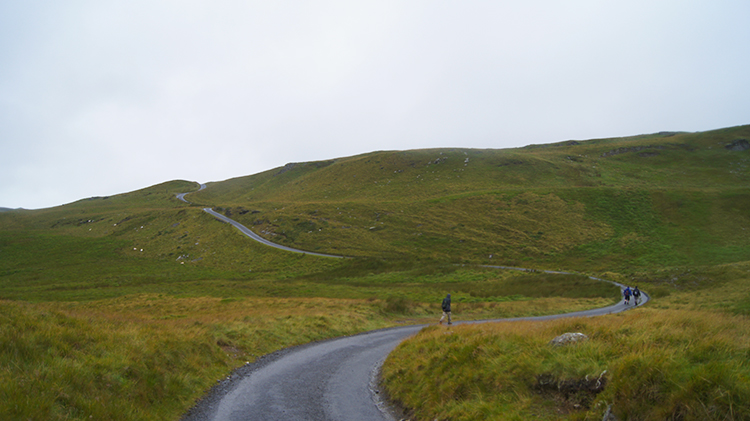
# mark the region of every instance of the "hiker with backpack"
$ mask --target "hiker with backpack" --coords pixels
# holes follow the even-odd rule
[[[442,312],[443,310],[442,316],[439,321],[439,324],[443,325],[442,324],[444,319],[447,317],[447,323],[448,325],[452,325],[451,316],[451,295],[447,294],[446,298],[443,299],[442,304]]]
[[[629,304],[629,302],[631,295],[631,291],[628,285],[623,291],[624,300],[625,304]]]

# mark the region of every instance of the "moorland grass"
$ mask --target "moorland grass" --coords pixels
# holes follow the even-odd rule
[[[499,323],[426,329],[414,338],[403,343],[388,357],[383,368],[383,384],[390,397],[409,411],[410,420],[437,419],[600,419],[608,407],[620,419],[658,420],[669,419],[698,420],[737,420],[750,418],[750,365],[746,362],[750,348],[750,324],[746,317],[750,279],[750,263],[735,264],[680,272],[673,268],[650,279],[640,279],[646,289],[664,282],[672,283],[670,293],[637,310],[605,317],[569,319],[547,322]],[[551,339],[565,332],[580,332],[590,336],[588,341],[563,347],[549,345]],[[592,385],[588,380],[601,378],[605,386],[595,394],[583,387],[576,389],[569,385]]]
[[[700,133],[670,133],[535,146],[511,150],[446,149],[374,153],[322,162],[298,163],[251,176],[209,184],[209,188],[190,196],[198,203],[215,206],[270,240],[311,250],[355,256],[420,259],[491,264],[557,266],[578,270],[646,269],[685,264],[720,264],[744,260],[750,253],[748,204],[750,200],[750,152],[733,152],[724,147],[735,139],[750,136],[750,125]]]
[[[435,267],[418,270],[406,267],[402,273],[386,270],[371,274],[372,264],[346,271],[350,276],[328,283],[312,275],[310,280],[188,280],[169,282],[151,279],[155,283],[116,287],[95,282],[43,284],[24,293],[26,297],[42,296],[37,302],[1,301],[0,367],[4,376],[0,412],[15,418],[46,419],[174,419],[184,412],[215,380],[241,364],[281,348],[396,324],[433,322],[437,317],[444,288],[456,290],[455,317],[466,319],[550,314],[602,306],[612,302],[613,289],[593,289],[573,298],[555,297],[560,291],[578,288],[585,277],[562,277],[556,285],[546,274],[529,274],[482,268]],[[499,289],[490,297],[476,297],[471,294],[486,282],[497,288],[506,283],[514,294],[504,297]],[[68,292],[44,292],[57,286]],[[74,288],[80,288],[79,294],[71,295]],[[138,294],[125,294],[138,289]]]
[[[190,407],[209,387],[233,368],[278,349],[322,339],[386,326],[379,304],[371,302],[316,299],[261,299],[177,298],[161,295],[139,295],[84,303],[23,303],[0,300],[0,412],[5,419],[68,420],[76,419],[143,420],[175,419]]]
[[[729,151],[724,146],[736,139],[750,137],[750,125],[700,133],[670,133],[531,146],[512,150],[442,149],[372,153],[326,161],[294,164],[250,176],[214,183],[198,193],[198,183],[177,180],[122,195],[86,199],[55,208],[0,213],[0,297],[3,308],[2,328],[15,341],[2,343],[3,410],[20,419],[83,419],[89,416],[114,419],[174,419],[211,383],[242,361],[288,345],[396,323],[433,321],[444,293],[453,292],[456,318],[470,319],[549,314],[607,305],[617,298],[616,288],[579,276],[550,278],[483,268],[477,265],[498,265],[580,272],[640,286],[657,299],[649,305],[654,314],[679,314],[686,321],[702,317],[720,327],[750,314],[747,268],[737,263],[750,259],[750,151]],[[289,253],[259,245],[201,210],[210,205],[271,240],[297,248],[356,257],[352,259],[328,259]],[[534,395],[527,401],[512,400],[477,406],[487,418],[498,408],[530,408],[548,415],[556,406]],[[712,402],[696,387],[683,396],[671,392],[675,402]],[[726,366],[742,363],[733,350],[726,359]],[[666,342],[666,352],[678,352],[682,342]],[[189,205],[174,196],[189,191]],[[602,322],[602,332],[621,328]],[[622,342],[625,349],[637,350],[637,344]],[[153,403],[148,396],[164,397],[165,402]],[[731,387],[731,377],[718,380]],[[743,331],[727,331],[741,339]],[[524,391],[521,384],[506,388]]]
[[[750,415],[750,367],[745,359],[750,348],[750,324],[744,317],[701,311],[669,311],[644,309],[616,316],[537,323],[527,322],[455,327],[447,332],[445,328],[431,327],[401,345],[390,355],[383,368],[383,383],[391,397],[410,410],[410,419],[419,420],[444,419],[459,420],[500,419],[600,419],[609,405],[619,419],[661,420],[666,419],[703,420],[747,419]],[[589,341],[564,347],[554,347],[548,343],[556,336],[570,331],[588,334]],[[585,390],[568,390],[559,385],[600,378],[606,385],[599,395]]]

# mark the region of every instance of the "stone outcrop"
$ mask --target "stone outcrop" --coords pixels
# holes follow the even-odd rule
[[[735,139],[732,143],[725,145],[725,148],[731,151],[744,151],[750,149],[750,142],[747,141],[749,140],[743,139]]]
[[[589,339],[588,336],[582,333],[576,333],[568,332],[555,338],[550,341],[550,345],[557,346],[564,346],[573,343],[584,341]]]

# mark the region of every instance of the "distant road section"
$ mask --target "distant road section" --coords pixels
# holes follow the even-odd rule
[[[179,193],[176,195],[177,199],[189,204],[193,204],[185,199],[185,195],[192,193],[190,192],[186,193]],[[200,191],[206,188],[206,184],[200,184],[200,187],[198,191]]]
[[[567,314],[573,317],[580,317],[597,316],[624,311],[629,309],[635,307],[622,302],[609,307],[578,312]],[[506,270],[511,270],[529,272],[538,272],[563,275],[580,275],[582,274],[561,271],[541,270],[514,267],[490,265],[482,265],[483,267]],[[592,280],[611,283],[619,287],[622,293],[627,286],[614,281],[588,276]],[[638,305],[642,305],[650,301],[650,297],[645,291],[641,291],[641,297]],[[541,316],[537,318],[531,318],[534,320],[545,320],[545,316]],[[503,319],[508,321],[519,320],[527,320],[527,318],[519,319]],[[556,316],[552,318],[558,318]]]
[[[240,223],[221,214],[212,210],[211,208],[204,208],[203,210],[213,216],[222,221],[230,224],[237,228],[244,234],[254,240],[268,246],[283,250],[297,253],[306,254],[323,257],[338,258],[345,258],[345,256],[333,255],[329,254],[312,252],[288,247],[272,242],[258,235]]]
[[[204,208],[203,210],[213,216],[222,221],[230,224],[234,226],[244,234],[250,238],[258,242],[271,247],[295,253],[306,254],[323,257],[336,258],[347,258],[344,256],[327,254],[307,251],[284,246],[272,242],[258,235],[240,223],[208,208]],[[179,193],[176,195],[177,199],[186,203],[193,204],[184,198],[184,197],[192,192],[186,193]],[[206,188],[206,184],[201,183],[198,192]]]

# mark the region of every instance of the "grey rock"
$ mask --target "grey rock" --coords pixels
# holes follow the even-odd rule
[[[749,140],[743,139],[736,139],[731,143],[725,146],[725,148],[731,151],[744,151],[750,149],[750,142],[747,141]]]
[[[569,332],[557,337],[550,341],[550,345],[557,346],[564,346],[573,343],[584,341],[589,339],[587,335],[579,332],[573,333],[574,332]]]

